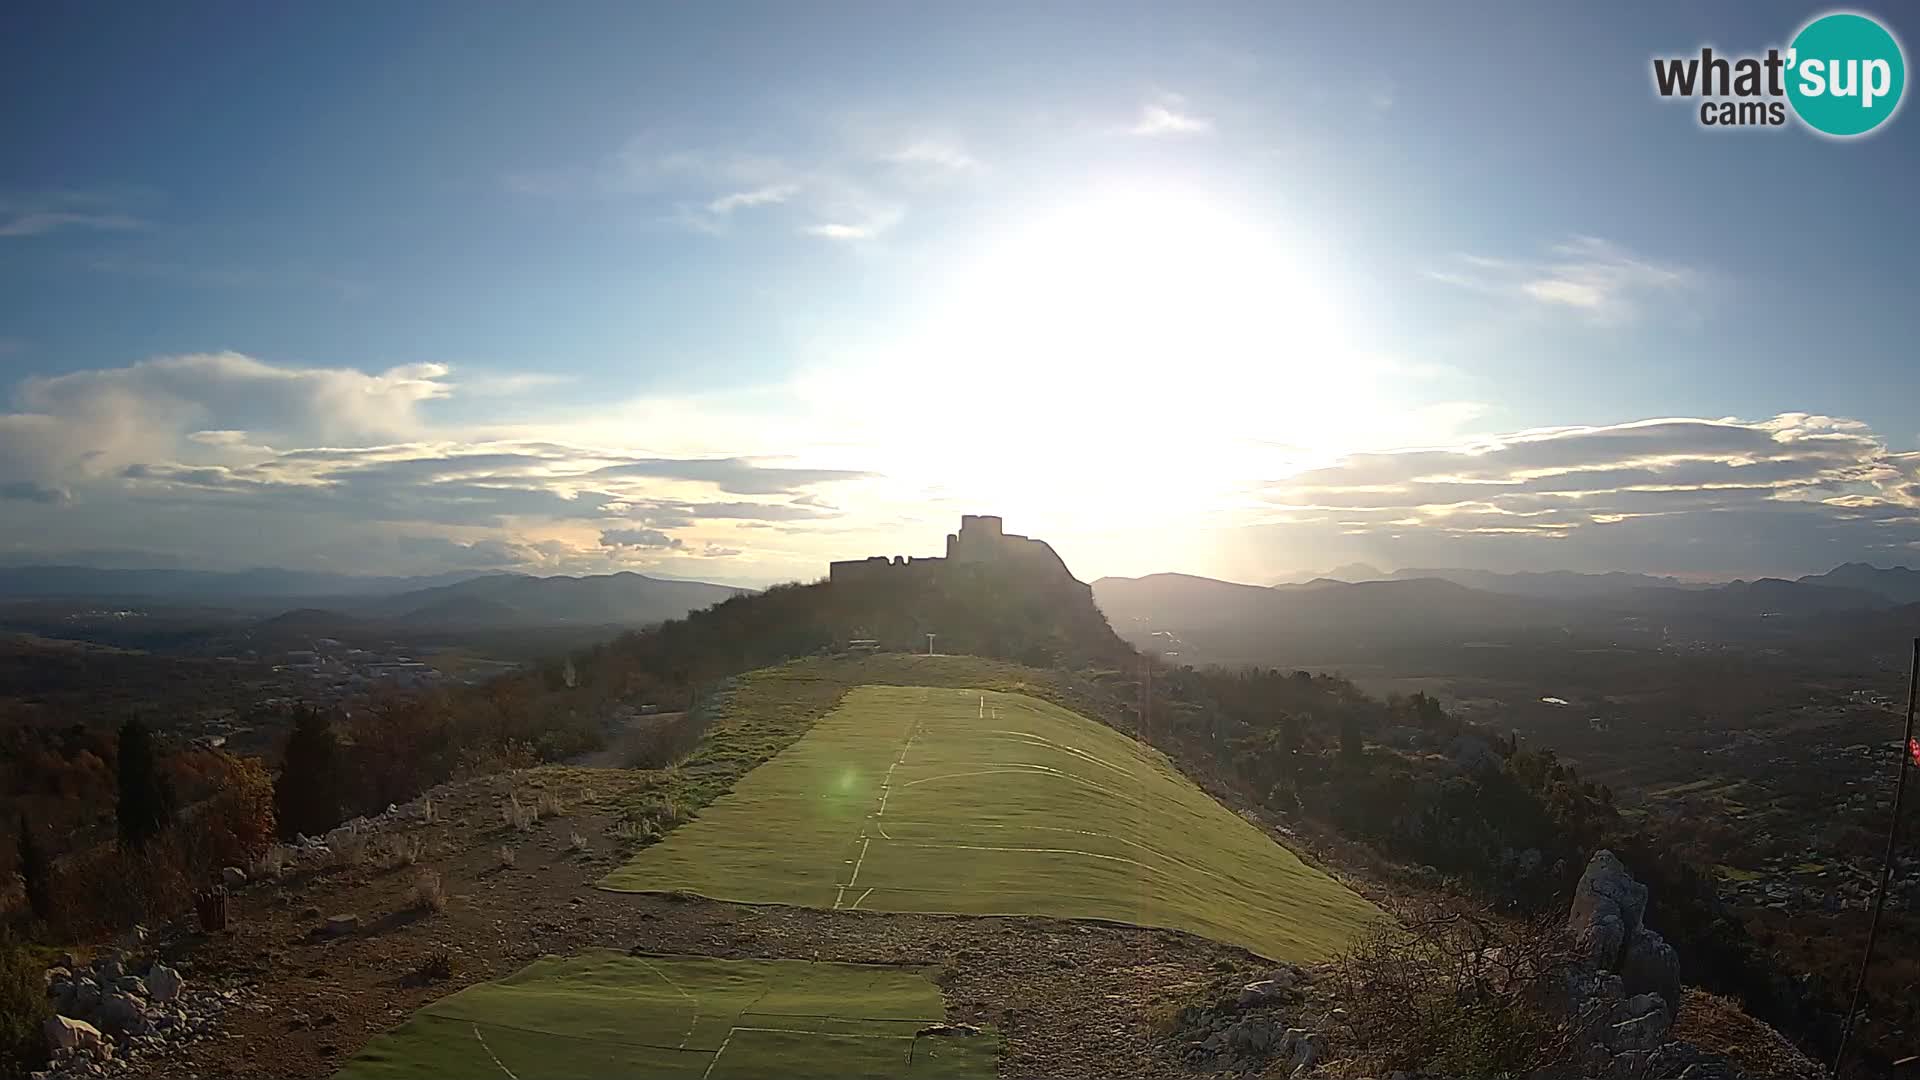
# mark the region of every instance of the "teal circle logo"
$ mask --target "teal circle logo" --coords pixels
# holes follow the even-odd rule
[[[1787,94],[1795,112],[1808,126],[1825,135],[1844,138],[1867,134],[1896,113],[1903,94],[1905,78],[1904,56],[1899,43],[1887,29],[1870,17],[1850,12],[1838,12],[1819,17],[1802,28],[1790,44],[1787,61]]]

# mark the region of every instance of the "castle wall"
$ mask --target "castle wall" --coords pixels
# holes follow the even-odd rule
[[[992,565],[1017,568],[1036,577],[1074,580],[1064,562],[1046,542],[1021,535],[1004,533],[1002,518],[990,515],[963,515],[960,531],[946,537],[946,557],[875,556],[862,560],[835,561],[830,564],[830,580],[836,583],[895,580],[904,575],[936,572],[942,565]]]

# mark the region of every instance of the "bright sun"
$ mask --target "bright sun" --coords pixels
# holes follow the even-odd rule
[[[1123,528],[1147,500],[1155,514],[1193,517],[1244,505],[1248,487],[1345,448],[1354,421],[1379,409],[1344,336],[1344,312],[1297,241],[1227,200],[1192,189],[1135,185],[1092,191],[983,237],[938,292],[921,330],[902,348],[891,350],[856,381],[865,415],[887,426],[888,457],[956,497],[982,500],[1038,530]]]
[[[1240,462],[1218,459],[1253,440],[1324,449],[1338,434],[1321,415],[1301,417],[1299,405],[1346,391],[1342,313],[1288,239],[1246,212],[1191,190],[1138,187],[1097,192],[1005,232],[961,272],[937,325],[942,352],[975,377],[969,383],[976,406],[1023,420],[1030,447],[1098,446],[1103,457],[1128,461],[1135,476],[1195,479],[1194,456],[1209,455],[1213,470],[1238,474]],[[1369,402],[1346,398],[1337,411],[1368,407]]]

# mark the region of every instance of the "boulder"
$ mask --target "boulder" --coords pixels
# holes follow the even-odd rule
[[[1236,1003],[1239,1008],[1246,1009],[1283,1001],[1291,989],[1291,985],[1268,979],[1251,982],[1243,987],[1236,998]]]
[[[1642,926],[1628,939],[1617,970],[1627,994],[1657,993],[1667,1005],[1669,1014],[1676,1014],[1681,997],[1680,969],[1677,953],[1657,932]]]
[[[184,979],[178,971],[164,964],[156,963],[149,971],[146,981],[150,997],[153,1001],[162,1003],[174,1001],[184,987]]]
[[[90,1015],[99,1005],[102,998],[101,986],[93,977],[81,976],[75,980],[69,1006],[71,1015],[83,1018]]]
[[[88,1050],[96,1050],[105,1045],[103,1033],[91,1024],[84,1021],[60,1015],[47,1017],[42,1026],[49,1050],[54,1053]]]
[[[1275,1022],[1265,1016],[1253,1016],[1240,1020],[1224,1032],[1224,1044],[1236,1053],[1251,1056],[1265,1055],[1272,1049],[1276,1039],[1281,1037],[1281,1030]]]
[[[102,998],[97,1016],[98,1022],[105,1030],[133,1034],[144,1034],[150,1024],[145,1006],[137,999],[123,993],[115,992],[106,995]]]
[[[95,958],[92,969],[94,976],[104,984],[111,984],[124,974],[124,953],[117,948]]]
[[[245,871],[238,867],[232,866],[222,867],[221,874],[223,886],[231,892],[239,889],[245,885],[248,879]]]
[[[355,913],[342,913],[329,916],[326,920],[323,931],[329,936],[340,936],[351,933],[359,928],[359,916]]]
[[[1613,1023],[1601,1033],[1602,1042],[1616,1053],[1628,1051],[1648,1052],[1658,1047],[1670,1028],[1672,1021],[1663,1003],[1654,998],[1656,1004],[1645,1011]]]
[[[1293,1041],[1293,1056],[1292,1063],[1293,1075],[1300,1076],[1313,1069],[1326,1054],[1326,1037],[1319,1033],[1300,1032],[1299,1037]]]
[[[1621,952],[1631,937],[1641,928],[1648,896],[1646,887],[1634,879],[1623,863],[1610,850],[1602,849],[1594,854],[1576,886],[1568,917],[1568,929],[1587,951],[1590,963],[1599,969],[1617,970]]]

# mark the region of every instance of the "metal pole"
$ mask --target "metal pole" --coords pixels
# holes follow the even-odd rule
[[[1864,990],[1893,869],[1895,851],[1901,821],[1906,780],[1911,760],[1915,726],[1916,699],[1920,697],[1920,638],[1914,638],[1910,671],[1909,695],[1904,734],[1898,749],[1899,769],[1897,776],[1892,823],[1889,828],[1882,874],[1873,905],[1865,949],[1853,994],[1834,1059],[1833,1074],[1838,1077]]]

